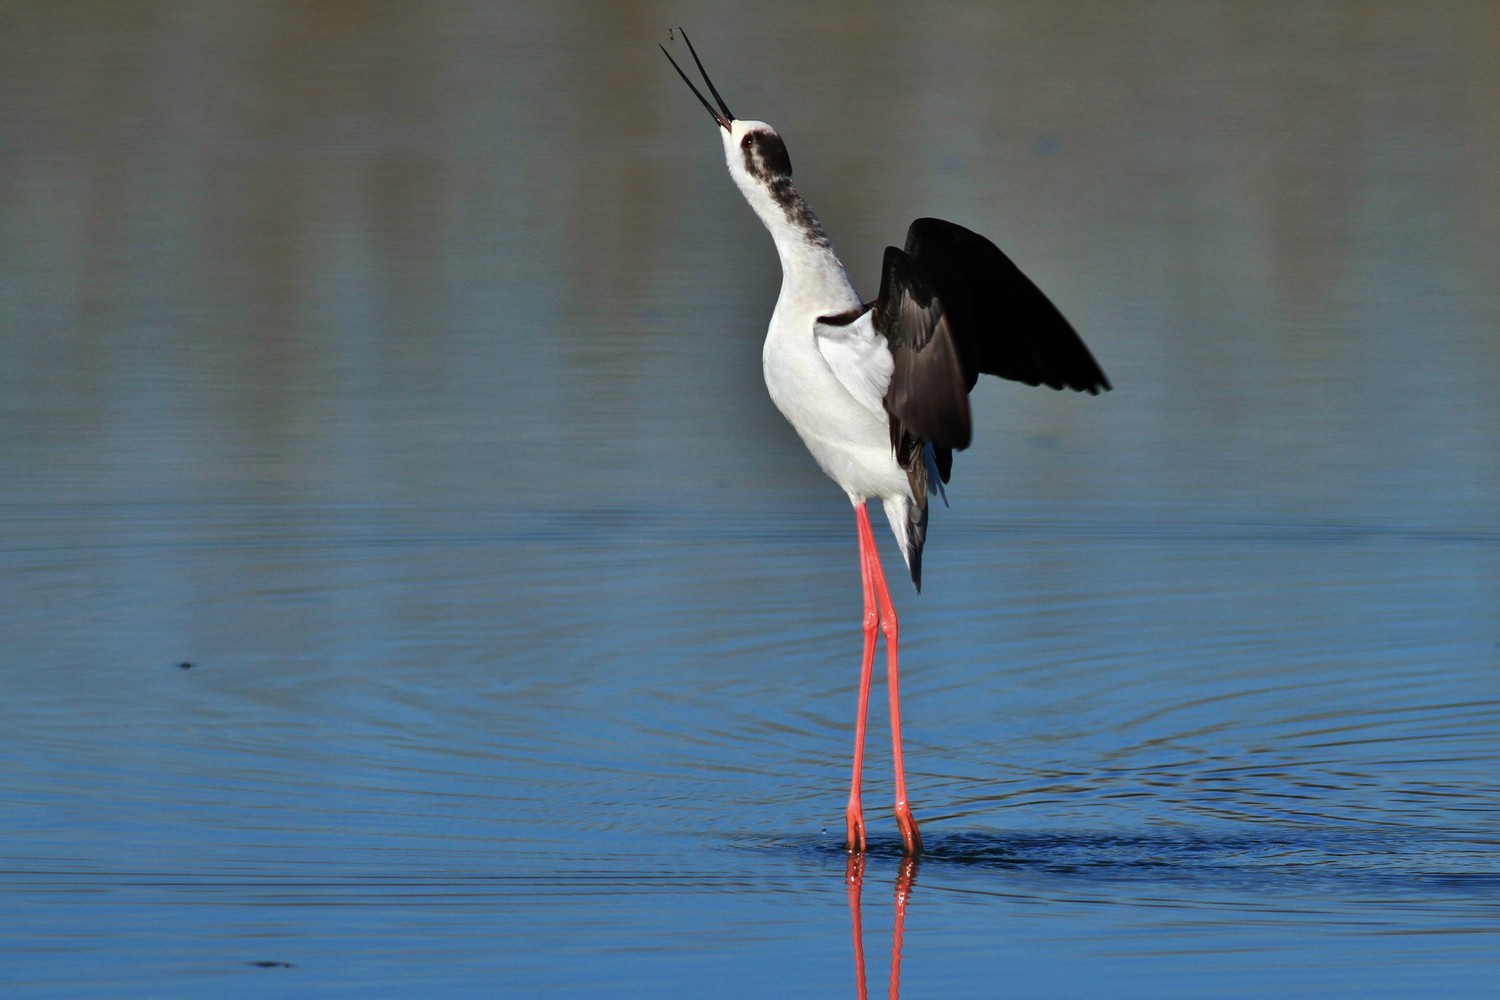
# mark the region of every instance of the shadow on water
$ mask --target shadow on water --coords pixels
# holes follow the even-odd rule
[[[1024,897],[1037,901],[1137,904],[1148,900],[1197,908],[1216,906],[1276,913],[1336,912],[1346,905],[1364,905],[1375,899],[1398,900],[1412,906],[1438,908],[1455,905],[1472,915],[1475,908],[1500,915],[1500,878],[1485,844],[1458,844],[1438,833],[1428,834],[1312,829],[1241,833],[1174,831],[1146,834],[1039,831],[935,833],[925,838],[920,864],[931,888],[970,894]],[[877,866],[906,865],[899,838],[872,839],[866,859]],[[793,850],[828,864],[847,858],[840,846],[821,842],[793,846]]]
[[[1112,881],[1177,879],[1211,885],[1222,881],[1328,880],[1351,892],[1363,884],[1388,886],[1403,882],[1500,891],[1500,874],[1493,871],[1490,858],[1476,857],[1476,870],[1461,870],[1463,850],[1440,835],[1314,829],[1257,834],[1174,831],[1150,834],[1029,831],[1019,832],[968,832],[925,834],[921,862],[928,870],[1009,872],[1084,877]],[[899,838],[871,838],[868,857],[893,861],[904,858]],[[845,856],[841,846],[819,842],[793,848],[820,857]],[[1440,860],[1442,869],[1430,866]]]

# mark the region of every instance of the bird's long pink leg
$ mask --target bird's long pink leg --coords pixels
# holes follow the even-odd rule
[[[896,794],[894,811],[906,855],[919,855],[922,849],[920,834],[910,808],[905,782],[900,720],[898,676],[898,622],[876,549],[867,514],[862,504],[858,516],[862,548],[869,553],[868,564],[879,606],[880,627],[886,640],[888,664],[888,687]]]
[[[861,798],[862,770],[869,696],[872,679],[874,651],[880,620],[870,559],[875,556],[873,537],[864,503],[856,508],[864,608],[862,624],[864,640],[861,667],[850,794],[846,812],[846,849],[852,853],[862,853],[867,849]]]

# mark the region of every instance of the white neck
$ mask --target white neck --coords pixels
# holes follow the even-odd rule
[[[734,131],[724,133],[727,166],[731,175],[747,201],[771,234],[781,262],[783,277],[780,303],[796,302],[823,313],[834,313],[857,307],[860,302],[817,217],[792,185],[789,176],[758,175],[747,169],[739,138],[751,128],[770,129],[762,123],[734,121]]]
[[[816,216],[788,183],[795,207],[787,210],[771,198],[763,185],[758,185],[758,197],[747,195],[747,199],[772,235],[783,270],[782,296],[816,303],[828,312],[839,312],[859,305],[859,298]]]

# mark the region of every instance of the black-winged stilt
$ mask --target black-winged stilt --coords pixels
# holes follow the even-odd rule
[[[898,687],[898,625],[869,522],[866,501],[879,499],[919,591],[929,492],[938,493],[950,477],[953,451],[967,448],[972,434],[968,395],[980,374],[1096,394],[1111,384],[1075,331],[1048,298],[991,241],[954,223],[923,217],[910,224],[904,248],[887,247],[878,297],[862,303],[816,216],[794,188],[788,150],[778,133],[764,122],[735,119],[711,81],[685,32],[681,34],[717,106],[711,105],[663,46],[661,50],[720,127],[729,173],[774,240],[784,277],[763,348],[763,372],[770,396],[825,473],[847,493],[856,515],[864,598],[863,647],[850,795],[846,811],[846,848],[853,854],[867,849],[860,793],[866,718],[877,630],[886,637],[895,787],[895,816],[907,855],[921,853],[921,838],[907,797],[901,741]]]

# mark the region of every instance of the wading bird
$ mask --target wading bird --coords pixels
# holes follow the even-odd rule
[[[989,240],[955,223],[924,217],[912,222],[903,248],[887,247],[877,299],[865,303],[858,297],[819,220],[793,186],[788,150],[779,134],[764,122],[735,119],[712,83],[685,32],[678,29],[718,107],[708,101],[662,45],[663,52],[718,125],[730,175],[774,240],[784,277],[763,348],[763,371],[770,396],[826,474],[846,492],[855,510],[863,588],[863,645],[850,795],[846,811],[846,849],[855,854],[867,849],[861,790],[865,728],[877,631],[885,635],[895,786],[895,816],[907,855],[921,853],[921,838],[908,800],[901,743],[898,686],[898,625],[865,507],[868,499],[880,500],[918,592],[928,515],[927,497],[949,482],[953,452],[969,446],[972,428],[968,396],[980,374],[1096,394],[1111,384],[1069,323],[1039,289]]]

